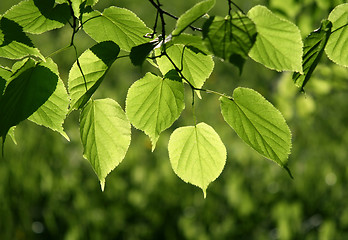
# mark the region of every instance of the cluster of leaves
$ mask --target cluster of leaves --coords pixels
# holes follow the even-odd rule
[[[69,140],[62,126],[66,117],[74,110],[80,110],[80,134],[85,157],[91,164],[99,179],[103,190],[106,176],[125,158],[131,139],[131,125],[143,131],[150,137],[153,151],[161,133],[170,127],[178,119],[185,107],[185,86],[192,90],[192,100],[193,126],[178,127],[171,135],[168,146],[170,162],[175,173],[182,179],[201,188],[205,196],[208,185],[218,177],[224,168],[226,157],[226,149],[216,131],[206,123],[197,123],[195,115],[195,97],[201,98],[201,92],[213,93],[219,96],[222,116],[244,142],[266,158],[271,159],[290,173],[287,163],[291,148],[291,133],[281,113],[268,101],[255,90],[241,87],[234,89],[233,96],[202,88],[214,68],[213,57],[226,60],[237,67],[241,73],[245,60],[249,57],[269,68],[278,71],[292,71],[295,84],[303,91],[323,52],[335,63],[348,67],[348,52],[343,51],[348,39],[348,4],[341,4],[334,9],[318,30],[313,31],[303,42],[297,25],[279,17],[263,6],[255,6],[245,14],[234,2],[228,0],[228,16],[207,16],[207,12],[215,6],[215,0],[201,1],[178,17],[164,10],[158,0],[149,0],[156,12],[155,24],[151,30],[130,10],[114,6],[107,8],[102,12],[92,9],[99,0],[24,0],[7,11],[0,19],[0,57],[17,61],[10,67],[0,66],[0,136],[4,144],[7,134],[14,138],[14,127],[26,119],[56,131]],[[159,69],[160,75],[148,72],[128,89],[125,112],[114,99],[92,99],[93,95],[103,81],[112,64],[119,58],[120,51],[127,52],[132,63],[137,66],[147,62]],[[71,41],[67,47],[45,57],[32,43],[27,34],[39,34],[68,25],[72,28]],[[76,61],[70,69],[67,88],[60,77],[57,66],[50,57],[70,47],[76,51]],[[97,42],[78,57],[74,38],[78,31],[83,31]],[[175,29],[168,34],[165,21],[168,17],[177,20]],[[198,19],[205,19],[201,29],[193,25]]]

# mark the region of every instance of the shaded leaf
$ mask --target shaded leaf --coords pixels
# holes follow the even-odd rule
[[[173,36],[181,34],[184,30],[201,17],[209,11],[215,4],[215,0],[206,0],[200,2],[196,4],[179,17],[179,18],[176,23],[176,27],[172,34]]]
[[[239,12],[237,13],[233,13],[232,18],[229,15],[224,18],[219,16],[211,17],[206,21],[203,27],[203,38],[206,44],[214,55],[228,61],[238,67],[241,73],[245,60],[248,58],[248,54],[255,41],[257,33],[254,23],[245,15]]]
[[[184,103],[184,88],[180,78],[172,71],[163,78],[157,76],[151,73],[147,73],[143,78],[137,81],[129,88],[126,103],[126,111],[128,118],[133,126],[145,132],[150,137],[152,144],[152,150],[154,150],[158,139],[161,132],[170,127],[180,115],[185,106]]]
[[[57,87],[53,93],[43,105],[28,118],[31,121],[35,123],[49,128],[59,133],[68,140],[70,139],[65,132],[62,126],[68,112],[69,98],[65,87],[63,81],[59,78],[57,83]],[[58,68],[56,64],[50,59],[48,59],[44,66],[50,69],[54,73],[59,76]]]
[[[0,57],[11,59],[20,59],[29,56],[34,56],[40,58],[44,60],[45,59],[37,48],[35,48],[32,42],[29,38],[23,31],[22,27],[15,22],[4,17],[0,18]]]
[[[55,0],[25,0],[14,6],[4,14],[4,17],[15,22],[22,27],[24,32],[38,34],[54,29],[60,28],[64,26],[68,21],[70,17],[70,10],[68,4],[60,4],[55,6]]]
[[[330,36],[331,32],[332,22],[325,20],[321,22],[321,27],[308,35],[304,41],[304,47],[303,52],[304,50],[303,61],[303,74],[298,73],[294,73],[292,77],[294,81],[296,86],[300,88],[302,92],[304,87],[310,78],[320,59],[324,50],[326,44]]]
[[[91,48],[86,50],[78,59],[82,70],[82,74],[76,62],[73,65],[69,73],[68,87],[71,99],[70,110],[78,109],[84,106],[99,86],[103,80],[112,63],[116,60],[120,50],[116,43],[109,41],[105,41],[107,42],[102,42],[95,45]]]
[[[80,133],[84,151],[84,157],[89,161],[100,181],[102,190],[104,190],[105,178],[124,158],[130,144],[131,138],[131,127],[123,110],[118,103],[111,99],[102,99],[98,100],[92,100],[87,103],[83,109],[80,116]]]
[[[157,41],[153,41],[146,43],[136,46],[131,49],[130,56],[131,61],[133,65],[138,66],[143,64],[147,57],[150,53],[155,47],[158,43]]]
[[[284,19],[279,18],[264,6],[255,6],[247,14],[250,19],[255,23],[258,34],[257,33],[256,41],[249,53],[249,56],[254,60],[271,69],[279,71],[291,71],[302,72],[302,49],[303,45],[300,31],[296,25]]]
[[[184,181],[200,187],[203,191],[205,198],[206,196],[206,190],[209,184],[217,178],[221,173],[224,167],[226,160],[226,149],[219,136],[212,127],[204,123],[199,123],[198,125],[194,126],[181,127],[177,129],[171,134],[168,146],[169,156],[172,167],[175,173]]]
[[[12,74],[12,72],[8,69],[7,69],[0,67],[0,99],[5,89],[5,87]]]
[[[233,95],[233,100],[226,97],[220,97],[221,106],[220,104],[222,114],[225,120],[235,131],[242,140],[263,156],[274,161],[282,167],[286,169],[288,156],[290,154],[291,146],[291,133],[288,126],[280,112],[269,102],[261,95],[252,89],[242,88],[235,88]]]
[[[84,25],[83,29],[88,35],[98,42],[106,41],[110,40],[115,42],[119,45],[122,50],[130,51],[132,47],[148,42],[150,39],[143,37],[147,33],[152,31],[133,13],[125,8],[111,7],[107,8],[101,13],[97,11],[92,11],[83,15],[83,19]]]
[[[29,59],[26,63],[12,78],[6,88],[4,94],[0,100],[0,136],[5,137],[9,129],[27,118],[31,115],[48,100],[55,90],[58,82],[58,76],[50,70],[49,66],[42,62],[37,64],[33,60]]]
[[[348,43],[348,3],[336,6],[334,10],[329,14],[328,20],[332,22],[332,33],[329,38],[326,46],[325,51],[328,57],[335,63],[343,66],[348,67],[348,53],[347,49]]]

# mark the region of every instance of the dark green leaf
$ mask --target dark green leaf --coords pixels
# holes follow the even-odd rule
[[[256,29],[254,23],[245,15],[241,13],[237,12],[232,15],[232,19],[229,15],[224,18],[218,16],[214,17],[210,17],[205,23],[203,27],[203,38],[210,50],[214,55],[226,60],[227,60],[239,68],[241,73],[245,61],[248,57],[248,54],[254,43],[257,35]]]
[[[321,57],[327,42],[330,36],[331,32],[332,23],[328,20],[323,20],[320,28],[314,31],[309,35],[308,35],[304,41],[304,45],[303,66],[303,74],[297,73],[295,72],[293,75],[293,79],[297,88],[298,86],[302,92],[304,87],[310,78],[319,61]]]
[[[6,18],[15,22],[22,27],[24,32],[38,34],[54,29],[63,27],[68,21],[70,17],[70,10],[68,4],[61,4],[54,6],[54,0],[27,0],[21,2],[13,7],[8,11],[4,15]]]
[[[155,47],[158,43],[157,41],[153,41],[151,42],[145,43],[134,47],[131,49],[130,56],[131,62],[136,66],[142,65],[146,58],[149,54]]]
[[[51,71],[47,63],[36,63],[32,60],[28,60],[21,70],[17,72],[7,86],[4,94],[0,100],[0,136],[5,137],[9,129],[30,116],[41,106],[46,102],[56,89],[58,77],[55,73]]]
[[[0,65],[0,99],[5,89],[5,88],[7,82],[10,78],[12,74],[12,72],[8,69],[2,68]]]
[[[105,41],[97,44],[90,49],[86,50],[79,58],[79,62],[82,70],[82,74],[77,62],[75,62],[70,71],[69,76],[69,91],[71,99],[71,110],[78,109],[84,106],[88,101],[93,94],[97,89],[103,80],[112,63],[116,60],[120,50],[116,43],[109,41]]]

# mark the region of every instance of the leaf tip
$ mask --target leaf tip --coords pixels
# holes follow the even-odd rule
[[[101,180],[100,179],[101,191],[104,192],[105,186],[105,178]]]

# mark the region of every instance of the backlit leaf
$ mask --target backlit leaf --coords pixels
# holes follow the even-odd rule
[[[196,4],[191,8],[179,17],[179,18],[176,23],[176,27],[172,34],[173,36],[178,35],[181,33],[194,22],[197,20],[209,11],[215,4],[215,0],[206,0],[200,2]]]
[[[321,57],[327,42],[330,36],[331,32],[332,23],[327,20],[323,20],[320,28],[314,31],[309,35],[308,35],[304,41],[304,47],[303,52],[304,50],[303,61],[303,74],[297,73],[293,73],[293,78],[295,85],[303,91],[304,87],[310,78],[319,61]]]
[[[205,198],[206,196],[206,190],[209,184],[217,178],[223,170],[226,160],[226,149],[219,136],[212,127],[204,123],[200,123],[195,126],[180,127],[174,131],[170,137],[168,148],[171,165],[175,173],[184,181],[200,187],[203,191]]]
[[[238,12],[239,13],[233,13],[232,18],[229,15],[224,18],[219,16],[211,17],[206,21],[203,27],[203,38],[210,50],[214,55],[219,57],[230,62],[239,68],[240,73],[245,61],[248,57],[248,54],[255,41],[257,35],[255,25],[248,17],[243,14]]]
[[[64,137],[68,140],[69,138],[63,129],[62,124],[63,124],[67,114],[68,113],[69,99],[66,89],[62,80],[59,77],[56,89],[46,102],[36,111],[28,119],[34,122],[39,125],[42,125],[60,133]],[[56,64],[50,59],[43,65],[45,66],[58,76],[59,76],[58,68]]]
[[[58,80],[57,74],[53,72],[48,64],[43,62],[39,63],[35,63],[33,60],[29,59],[26,63],[12,78],[6,88],[4,94],[0,100],[0,136],[5,137],[9,129],[27,118],[40,108],[49,98],[52,95],[56,88]]]
[[[38,34],[54,29],[63,27],[68,21],[70,17],[70,10],[68,4],[61,4],[54,6],[54,0],[43,0],[39,1],[31,0],[25,0],[14,6],[4,14],[4,17],[15,22],[22,27],[24,32]]]
[[[120,50],[118,46],[114,42],[109,41],[105,42],[102,42],[95,45],[91,48],[86,50],[78,59],[82,70],[82,74],[77,62],[74,63],[69,73],[69,91],[71,99],[71,110],[78,109],[82,107],[90,98],[99,86],[103,80],[112,63],[116,60]]]
[[[328,20],[332,22],[332,33],[329,38],[326,46],[325,51],[328,57],[334,62],[343,66],[348,67],[348,53],[347,49],[348,43],[348,2],[337,6],[329,15]]]
[[[154,150],[158,139],[161,132],[170,127],[180,115],[185,106],[184,103],[184,89],[183,84],[180,80],[176,72],[176,77],[171,72],[163,78],[157,76],[150,73],[148,73],[141,79],[137,81],[129,88],[126,103],[126,112],[129,119],[133,126],[145,132],[150,137],[152,144],[152,150]]]
[[[282,167],[288,170],[287,165],[287,160],[290,153],[291,145],[291,133],[288,126],[280,112],[269,102],[261,95],[252,89],[242,88],[238,88],[234,90],[233,96],[233,100],[226,97],[222,97],[220,98],[222,114],[225,120],[235,131],[241,139],[259,153],[267,158],[272,160],[279,164]]]
[[[91,37],[98,42],[106,41],[110,40],[115,42],[119,45],[122,50],[130,51],[132,47],[148,42],[150,39],[143,37],[148,33],[152,31],[144,25],[145,24],[132,12],[126,9],[111,6],[113,7],[106,8],[102,14],[96,10],[85,14],[83,16],[84,27],[83,28],[86,33]]]
[[[102,99],[98,100],[92,100],[87,103],[83,109],[80,116],[80,133],[84,151],[84,157],[89,161],[100,181],[102,190],[104,190],[105,178],[124,158],[130,144],[131,136],[131,127],[123,110],[118,103],[111,99]]]
[[[264,6],[255,6],[247,14],[250,19],[255,23],[258,34],[257,33],[256,41],[249,54],[251,58],[269,68],[279,71],[291,71],[302,72],[302,48],[303,46],[300,31],[296,25],[284,19],[279,18]]]

